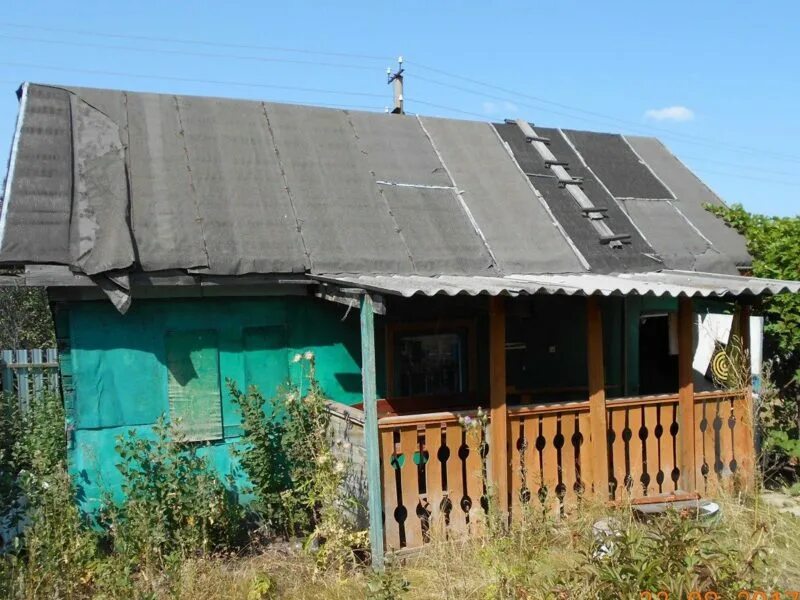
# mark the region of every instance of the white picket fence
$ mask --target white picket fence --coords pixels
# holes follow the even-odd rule
[[[23,349],[9,349],[0,351],[0,368],[2,388],[3,392],[16,394],[20,406],[24,411],[29,405],[31,397],[41,393],[46,390],[59,391],[59,367],[57,350],[52,348],[27,350]]]

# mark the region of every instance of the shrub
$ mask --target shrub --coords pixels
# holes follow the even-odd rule
[[[115,552],[136,562],[144,569],[164,568],[170,560],[195,554],[200,554],[235,543],[242,535],[242,513],[240,507],[210,468],[206,459],[198,455],[198,445],[185,441],[177,429],[166,424],[161,416],[153,428],[154,438],[143,437],[133,430],[118,438],[117,451],[121,460],[118,466],[124,480],[122,487],[126,499],[120,504],[109,503],[104,516]]]
[[[590,590],[598,599],[639,598],[642,592],[649,591],[655,598],[658,592],[668,592],[670,597],[685,598],[691,592],[715,592],[720,598],[735,597],[740,590],[764,585],[762,566],[768,550],[756,540],[745,540],[734,535],[721,523],[701,520],[687,513],[672,511],[641,524],[624,513],[621,519],[613,520],[615,530],[600,540],[592,540],[586,545],[578,568],[560,575],[560,585],[573,591],[573,595],[564,596],[579,598]]]
[[[307,535],[306,548],[315,552],[320,567],[342,569],[357,564],[368,540],[367,532],[354,531],[345,516],[354,500],[346,495],[344,482],[349,466],[335,457],[327,401],[316,378],[314,355],[310,352],[295,355],[294,362],[300,363],[301,376],[297,383],[290,382],[279,390],[268,407],[263,396],[253,386],[245,393],[240,392],[232,381],[228,381],[233,399],[239,407],[243,418],[243,444],[239,451],[242,465],[253,485],[253,490],[257,499],[255,507],[261,510],[265,524],[272,533],[287,537]]]
[[[0,453],[4,524],[8,529],[20,531],[0,561],[0,586],[7,597],[77,597],[91,579],[92,564],[96,554],[96,537],[85,525],[76,505],[74,489],[66,469],[66,447],[63,405],[55,393],[45,392],[32,397],[26,411],[20,410],[17,398],[11,394],[3,394]]]

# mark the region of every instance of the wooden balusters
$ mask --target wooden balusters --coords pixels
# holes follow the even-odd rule
[[[466,428],[459,424],[457,415],[450,414],[441,420],[427,418],[417,424],[405,418],[384,418],[380,424],[381,434],[384,518],[387,550],[418,547],[436,538],[461,537],[481,530],[484,519],[483,501],[485,492],[483,475],[484,463],[481,457],[482,431],[480,427]]]

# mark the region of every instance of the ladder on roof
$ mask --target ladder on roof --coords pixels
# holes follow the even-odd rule
[[[550,169],[557,178],[559,186],[566,189],[577,203],[584,215],[588,218],[600,237],[600,242],[614,248],[621,248],[624,242],[630,243],[631,234],[615,234],[605,221],[608,209],[603,207],[595,207],[581,187],[583,183],[583,178],[574,178],[567,172],[568,162],[558,160],[548,147],[549,139],[538,135],[531,125],[521,118],[515,121],[507,121],[507,123],[515,123],[526,137],[526,141],[535,149],[543,160],[545,167]]]

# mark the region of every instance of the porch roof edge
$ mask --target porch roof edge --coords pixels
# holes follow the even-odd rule
[[[465,295],[513,296],[541,294],[553,295],[592,296],[726,297],[774,295],[780,293],[800,293],[800,281],[787,281],[686,271],[663,270],[642,273],[604,274],[583,273],[579,274],[538,274],[534,275],[514,274],[500,277],[472,276],[449,276],[328,274],[310,275],[315,280],[336,285],[359,288],[375,292],[403,297],[444,295],[448,296]]]

